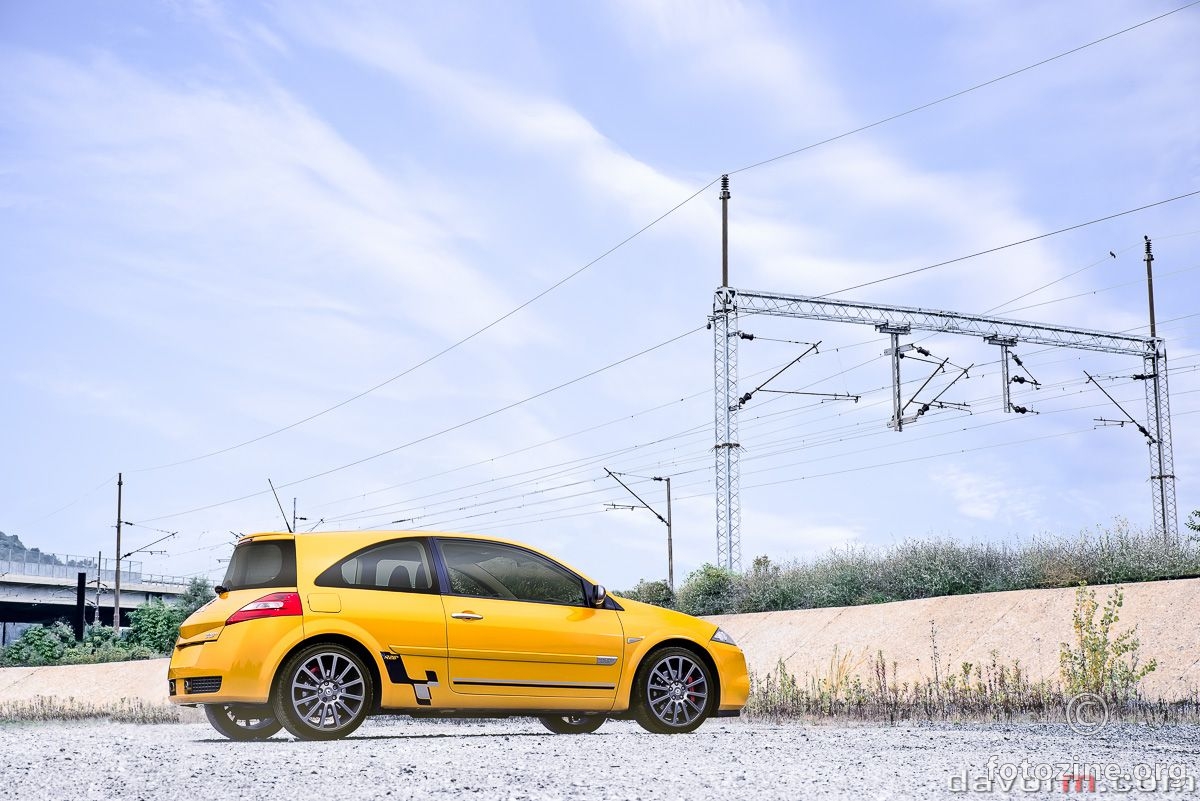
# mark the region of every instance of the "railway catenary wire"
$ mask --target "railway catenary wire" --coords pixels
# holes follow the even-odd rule
[[[818,473],[781,479],[777,481],[747,484],[742,487],[747,490],[812,479],[823,478],[876,469],[981,451],[1088,433],[1094,428],[1082,428],[1065,432],[1058,432],[1017,440],[1010,440],[978,446],[950,450],[934,454],[926,454],[912,457]],[[532,517],[522,517],[488,521],[489,530],[499,533],[506,528],[550,521],[567,517],[580,517],[603,513],[609,510],[596,507],[598,503],[588,503],[562,509],[538,513]],[[690,495],[674,496],[676,504],[698,499],[711,499],[711,493],[701,492]],[[707,486],[711,483],[708,478],[681,484],[680,489]],[[439,520],[428,524],[427,528],[447,528],[454,520]],[[1183,417],[1200,413],[1200,408],[1180,412],[1174,417]],[[1104,404],[1097,404],[1089,408],[1100,408]],[[564,511],[573,512],[566,515],[558,515]],[[612,496],[617,501],[621,500],[619,496]],[[576,508],[584,510],[575,513]]]
[[[507,484],[499,484],[487,490],[472,492],[438,501],[428,501],[429,498],[489,483],[488,481],[395,501],[380,506],[351,511],[338,516],[326,518],[326,523],[333,525],[342,522],[352,522],[379,517],[392,517],[411,514],[416,508],[426,512],[431,508],[466,500],[476,500],[489,494],[529,486],[534,487],[517,495],[538,495],[587,483],[587,471],[596,465],[624,452],[638,451],[639,455],[648,455],[643,448],[633,447],[575,459],[550,473],[537,470],[524,472],[540,472],[537,476]],[[817,446],[828,440],[837,442],[840,429],[822,427],[820,441],[811,442],[809,433],[799,434],[785,439],[756,443],[760,446],[778,445],[796,441],[807,441],[809,446]],[[652,441],[656,443],[707,434],[707,423],[702,424]],[[980,411],[992,411],[999,402],[994,393],[981,397],[965,401],[975,405],[985,404]],[[1087,383],[1078,377],[1065,381],[1042,385],[1038,393],[1047,393],[1061,386],[1083,386]],[[584,475],[583,480],[550,487],[538,486],[549,480]],[[797,409],[785,410],[765,416],[791,416],[806,411],[819,404],[811,403]],[[889,399],[883,398],[878,401],[862,404],[859,408],[864,410],[887,404]],[[868,420],[849,424],[842,429],[851,429],[865,425],[878,425],[878,420]],[[629,471],[664,465],[665,461],[659,460],[640,467],[629,467]],[[864,395],[890,390],[890,384],[864,391]],[[843,416],[841,412],[835,412],[811,423],[815,425],[826,419]],[[1074,360],[1074,358],[1041,363],[1030,363],[1035,367]],[[688,458],[688,462],[710,458],[706,451],[700,455]],[[1176,365],[1180,373],[1190,362],[1182,361]],[[770,421],[748,424],[746,428],[751,429]],[[762,455],[750,454],[743,458],[754,460]],[[766,434],[775,433],[779,428],[765,430]],[[926,417],[926,423],[936,418]],[[881,431],[872,435],[887,435]],[[673,463],[678,465],[681,461],[676,458]],[[1048,393],[1038,397],[1049,398]],[[911,379],[907,384],[921,379]]]

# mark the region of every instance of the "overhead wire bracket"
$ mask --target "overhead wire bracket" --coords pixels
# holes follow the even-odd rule
[[[760,384],[754,389],[741,396],[737,401],[736,408],[742,408],[752,397],[756,393],[764,389],[764,387],[802,359],[811,353],[819,353],[818,347],[822,343],[818,342],[810,344],[806,350]],[[748,336],[753,339],[753,334]]]
[[[1154,445],[1156,440],[1145,426],[1137,422],[1112,396],[1092,375],[1084,371],[1089,380],[1084,383],[1093,383],[1126,417],[1128,422],[1144,435],[1150,445]]]

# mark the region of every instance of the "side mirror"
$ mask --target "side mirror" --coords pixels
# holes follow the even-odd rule
[[[591,602],[594,607],[603,607],[607,599],[607,593],[606,588],[602,585],[593,585],[591,595]]]

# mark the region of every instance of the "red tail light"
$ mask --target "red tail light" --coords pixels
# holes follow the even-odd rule
[[[227,625],[260,618],[302,615],[302,605],[298,593],[292,592],[280,592],[266,595],[244,606],[226,620]]]

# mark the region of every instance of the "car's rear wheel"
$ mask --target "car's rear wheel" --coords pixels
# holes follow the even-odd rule
[[[603,716],[598,715],[576,716],[566,715],[568,716],[548,716],[539,718],[540,722],[550,731],[556,734],[587,734],[598,730],[605,720]]]
[[[258,706],[234,704],[204,704],[203,708],[209,723],[224,736],[232,740],[249,741],[267,739],[283,728],[272,714],[269,706]]]
[[[715,687],[710,670],[701,658],[693,652],[680,647],[668,647],[650,654],[640,667],[635,682],[634,717],[643,728],[651,732],[668,734],[691,732],[700,726],[708,715]]]
[[[300,740],[329,740],[344,737],[359,727],[368,715],[374,690],[372,674],[358,655],[343,646],[329,643],[319,643],[302,650],[286,661],[276,678],[274,705],[276,717],[289,732]]]

